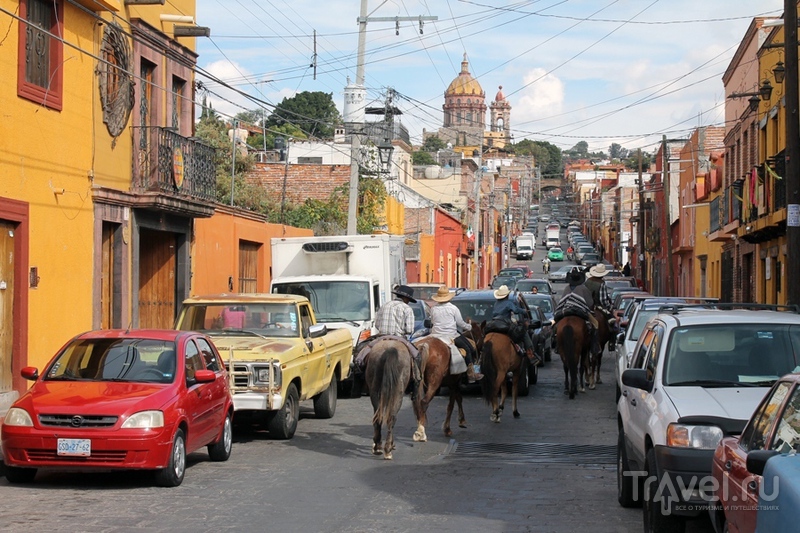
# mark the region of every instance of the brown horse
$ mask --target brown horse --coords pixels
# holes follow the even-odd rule
[[[579,386],[581,391],[584,391],[583,379],[588,365],[588,356],[590,345],[590,339],[585,319],[578,316],[565,316],[558,320],[556,326],[557,350],[562,360],[565,376],[564,393],[569,395],[569,399],[574,399]]]
[[[415,344],[421,349],[423,345],[428,345],[427,355],[421,359],[421,372],[423,379],[421,394],[420,411],[418,418],[418,427],[413,436],[414,441],[424,442],[428,439],[424,428],[427,424],[427,408],[441,386],[446,386],[449,391],[449,400],[443,427],[444,434],[448,437],[452,436],[450,422],[454,406],[458,405],[458,419],[459,427],[467,428],[463,407],[460,385],[466,373],[450,374],[450,348],[445,342],[435,337],[429,336],[418,340]],[[481,325],[471,320],[472,330],[464,334],[476,349],[476,353],[481,353],[476,345],[483,347],[483,335]]]
[[[595,356],[590,353],[588,358],[587,379],[588,389],[594,390],[596,384],[603,384],[600,375],[600,371],[604,348],[612,339],[612,332],[606,316],[603,312],[595,307],[593,313],[598,323],[598,343],[601,349],[599,355]]]
[[[404,343],[393,339],[380,339],[374,343],[367,357],[364,376],[370,392],[370,397],[374,412],[373,419],[373,440],[372,453],[376,455],[381,454],[381,427],[386,424],[387,434],[382,453],[387,460],[392,459],[392,452],[395,448],[393,434],[393,428],[406,390],[410,385],[412,389],[412,403],[415,414],[419,419],[420,411],[419,379],[414,379],[415,364],[409,351]],[[421,356],[426,357],[427,348],[422,347]]]
[[[485,335],[483,349],[481,357],[481,370],[484,376],[481,382],[482,394],[485,401],[492,406],[492,414],[489,420],[499,423],[507,394],[505,383],[508,372],[512,372],[512,405],[514,418],[520,417],[517,407],[517,396],[519,375],[525,368],[522,357],[518,354],[510,337],[502,333],[490,332]],[[498,406],[498,395],[500,399]]]

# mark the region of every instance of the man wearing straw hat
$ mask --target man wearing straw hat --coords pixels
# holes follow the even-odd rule
[[[475,354],[473,346],[460,332],[471,331],[472,326],[463,320],[460,310],[449,301],[454,297],[454,293],[450,292],[446,286],[440,286],[435,295],[430,298],[438,303],[430,308],[432,326],[430,334],[444,340],[448,345],[451,341],[458,348],[464,349],[467,366],[467,375],[469,382],[474,382],[483,378],[482,374],[475,372],[474,367]]]
[[[533,365],[541,365],[541,360],[535,352],[532,340],[528,332],[528,311],[521,306],[515,299],[508,299],[511,292],[507,285],[503,285],[493,293],[496,300],[493,312],[492,321],[502,322],[506,324],[509,337],[515,342],[524,344],[526,354]],[[512,320],[512,315],[516,315],[518,323],[525,327],[516,327]],[[515,334],[512,332],[519,332]]]

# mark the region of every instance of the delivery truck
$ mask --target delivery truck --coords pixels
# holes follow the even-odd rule
[[[533,257],[535,245],[535,236],[532,234],[521,234],[516,239],[516,260],[531,260]]]

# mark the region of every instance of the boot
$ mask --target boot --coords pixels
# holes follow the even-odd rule
[[[535,353],[533,350],[528,349],[527,351],[526,349],[526,354],[530,362],[535,366],[540,366],[541,364],[541,359]]]
[[[473,364],[469,364],[467,370],[467,375],[469,383],[473,383],[483,378],[483,374],[477,373],[475,372]]]

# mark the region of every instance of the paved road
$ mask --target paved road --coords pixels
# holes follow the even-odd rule
[[[499,425],[489,421],[490,410],[477,395],[466,396],[465,407],[469,428],[456,430],[452,441],[441,434],[446,398],[438,396],[431,405],[428,443],[413,443],[411,436],[415,426],[409,402],[405,401],[399,417],[397,445],[393,462],[371,455],[371,408],[367,398],[340,401],[333,420],[315,420],[310,402],[304,405],[298,432],[292,441],[273,441],[261,432],[237,432],[233,455],[227,463],[210,463],[205,453],[193,454],[182,486],[174,489],[153,488],[151,476],[141,473],[88,474],[40,473],[32,486],[12,486],[0,479],[0,528],[11,531],[221,531],[286,531],[333,532],[409,531],[566,532],[632,532],[641,530],[641,510],[620,509],[616,501],[613,447],[616,437],[611,366],[603,370],[604,384],[570,402],[562,393],[563,373],[555,361],[544,367],[529,397],[520,399],[521,418],[516,420],[508,414]],[[711,531],[706,521],[689,531]]]

